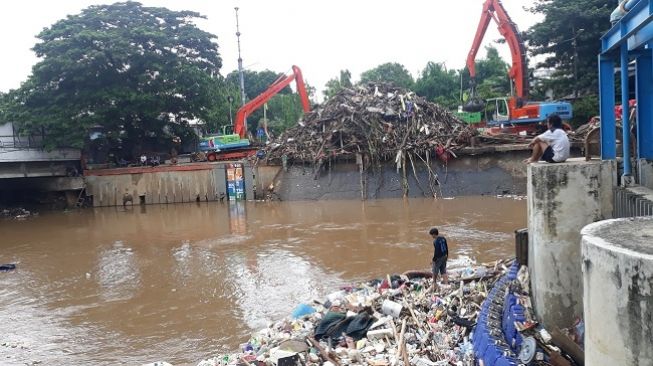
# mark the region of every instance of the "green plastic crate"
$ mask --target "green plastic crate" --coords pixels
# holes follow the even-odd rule
[[[469,124],[473,124],[480,123],[481,121],[481,112],[456,112],[457,117],[463,121],[464,122]]]

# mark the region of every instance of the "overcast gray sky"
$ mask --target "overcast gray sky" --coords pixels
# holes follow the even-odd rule
[[[216,0],[212,1],[190,0],[141,0],[146,6],[161,6],[176,10],[194,10],[209,18],[198,22],[201,28],[217,35],[223,62],[221,74],[225,75],[237,67],[237,51],[234,7],[239,6],[242,52],[245,68],[255,70],[269,69],[280,72],[288,71],[294,63],[301,68],[308,83],[317,87],[320,95],[326,81],[338,75],[341,69],[349,69],[356,81],[362,72],[385,62],[400,62],[416,77],[428,61],[445,62],[449,68],[463,68],[479,19],[483,0],[404,0],[400,1],[378,0],[374,1],[340,0],[317,1],[311,0]],[[28,77],[32,66],[38,61],[31,49],[37,40],[34,35],[69,14],[76,14],[89,5],[109,3],[113,1],[83,0],[40,1],[34,0],[0,1],[0,32],[4,54],[0,58],[0,92],[16,88]],[[532,6],[533,0],[504,0],[503,4],[520,29],[524,30],[540,20],[539,16],[527,12],[524,7]],[[489,44],[500,37],[496,26],[490,25],[484,44]],[[506,44],[498,45],[504,59],[509,60],[510,54]],[[483,48],[478,57],[484,57]]]

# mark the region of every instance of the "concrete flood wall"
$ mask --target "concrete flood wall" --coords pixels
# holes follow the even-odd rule
[[[86,196],[92,196],[93,207],[122,205],[124,194],[132,195],[134,205],[140,203],[149,204],[182,203],[200,201],[212,201],[227,199],[227,185],[226,164],[222,163],[214,164],[205,163],[192,165],[176,166],[165,166],[150,168],[146,167],[134,169],[112,169],[99,172],[87,172],[86,178]],[[247,199],[254,199],[254,172],[250,165],[246,164],[244,168],[245,192]]]
[[[612,217],[613,203],[613,188],[616,184],[616,169],[614,161],[586,161],[582,159],[571,159],[564,163],[554,164],[542,163],[530,164],[528,168],[528,206],[529,252],[528,260],[531,279],[534,307],[537,316],[546,327],[552,328],[556,326],[562,329],[571,325],[576,317],[581,316],[583,312],[583,291],[581,265],[580,232],[583,227],[591,223]]]
[[[653,366],[653,217],[643,218],[607,220],[589,225],[582,230],[582,263],[584,292],[585,348],[585,364],[595,366]]]
[[[528,156],[528,151],[510,151],[485,154],[459,156],[445,164],[440,161],[431,161],[431,168],[437,173],[440,184],[437,189],[438,196],[492,195],[511,194],[526,195],[526,165],[521,161]],[[359,166],[353,162],[326,165],[317,173],[311,164],[296,164],[288,166],[286,171],[280,167],[268,168],[266,173],[261,172],[263,167],[259,167],[262,188],[272,187],[282,200],[358,199],[362,199]],[[365,175],[365,189],[367,199],[399,198],[403,196],[402,175],[393,163],[386,163],[379,167],[367,167]],[[413,172],[412,165],[408,164],[407,169],[409,197],[419,197],[430,196],[428,172],[423,161],[414,161],[417,179]]]
[[[226,191],[225,163],[200,163],[169,167],[112,169],[86,172],[87,196],[93,196],[93,206],[106,206],[121,205],[124,193],[131,194],[136,204],[143,198],[146,204],[189,202],[200,200],[217,201]],[[254,167],[245,163],[245,183],[247,199],[254,199],[254,191],[262,198],[271,189],[281,200],[362,199],[359,166],[354,162],[339,162],[324,165],[318,173],[311,164],[289,164],[287,169],[274,165],[261,165]],[[526,194],[526,165],[521,161],[529,155],[527,150],[492,151],[475,154],[464,154],[445,163],[432,159],[430,168],[437,173],[440,185],[436,187],[437,196],[445,196]],[[385,163],[379,167],[366,166],[365,191],[367,199],[398,198],[403,196],[402,175],[393,163]],[[423,161],[414,161],[417,179],[410,164],[407,168],[409,197],[431,197],[428,172]]]

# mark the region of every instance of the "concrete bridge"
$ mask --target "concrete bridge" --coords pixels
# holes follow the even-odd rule
[[[80,165],[81,153],[80,149],[66,148],[59,148],[52,150],[44,150],[44,135],[21,136],[12,123],[0,124],[0,190],[5,191],[59,192],[74,191],[84,188],[84,180],[80,177],[81,169]]]

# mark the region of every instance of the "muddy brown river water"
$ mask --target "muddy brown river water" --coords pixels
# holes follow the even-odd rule
[[[428,267],[433,250],[426,230],[435,224],[448,239],[452,258],[468,256],[485,262],[514,254],[513,231],[526,225],[526,201],[506,198],[471,197],[449,200],[407,200],[294,202],[225,204],[215,203],[164,205],[128,208],[111,208],[45,213],[25,221],[0,220],[0,263],[17,263],[17,271],[0,273],[0,365],[23,365],[35,362],[51,365],[137,365],[163,359],[174,364],[193,363],[221,352],[236,349],[252,331],[289,314],[297,303],[321,296],[343,284],[397,272]]]

